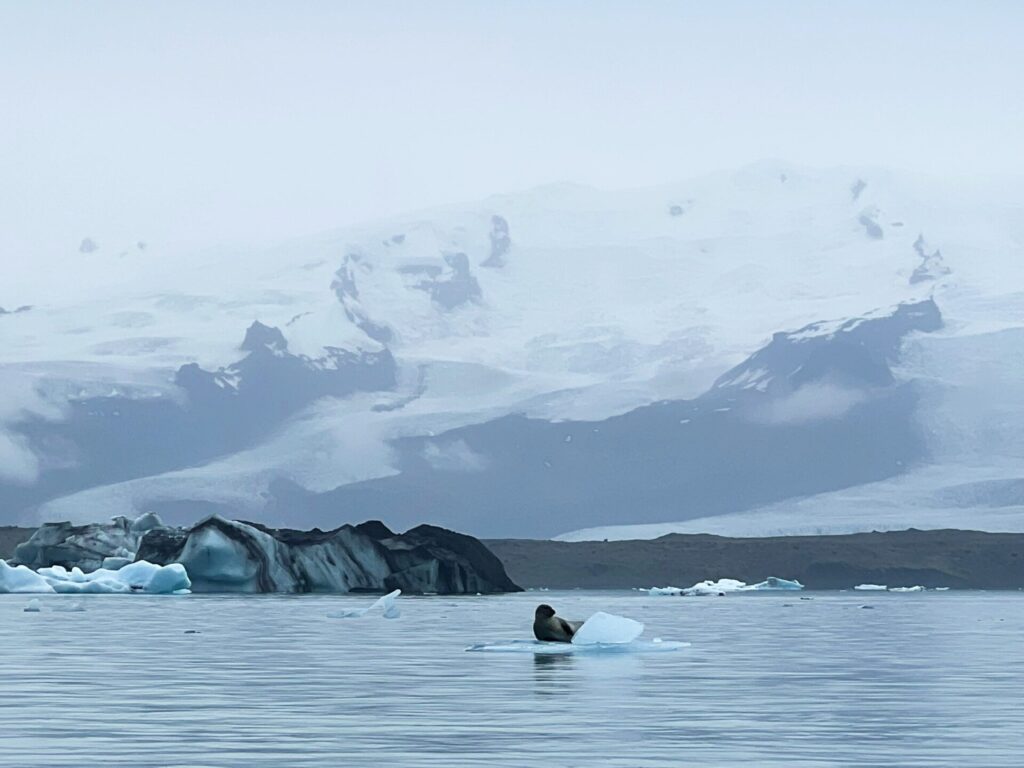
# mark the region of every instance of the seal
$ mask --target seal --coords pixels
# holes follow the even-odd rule
[[[533,628],[536,639],[540,641],[570,643],[573,636],[583,623],[568,621],[556,615],[554,609],[546,604],[541,604],[536,608]]]

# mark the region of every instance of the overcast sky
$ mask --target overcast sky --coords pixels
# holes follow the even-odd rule
[[[815,165],[866,163],[943,174],[1024,173],[1024,2],[966,2],[572,2],[241,2],[65,2],[0,0],[0,260],[74,247],[82,237],[145,239],[155,243],[249,242],[297,236],[395,212],[564,180],[614,187],[667,182],[768,157]]]

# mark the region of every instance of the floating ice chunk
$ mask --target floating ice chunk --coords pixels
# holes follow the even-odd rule
[[[716,581],[707,580],[698,583],[689,588],[669,587],[656,587],[644,590],[652,595],[677,595],[694,596],[723,595],[728,593],[750,591],[787,590],[801,590],[805,587],[798,581],[782,579],[771,575],[764,581],[754,584],[750,584],[734,579],[720,579]]]
[[[603,612],[597,612],[587,619],[572,638],[572,644],[577,645],[610,644],[618,644],[629,643],[635,640],[643,633],[644,625],[635,620]]]
[[[41,610],[40,602],[38,598],[33,598],[23,610],[26,612],[30,612],[34,613],[42,611]]]
[[[937,587],[936,586],[935,591],[949,591],[951,587]]]
[[[61,603],[54,604],[53,612],[67,612],[69,613],[82,612],[86,611],[85,607],[82,602],[78,601],[69,604]]]
[[[708,580],[698,583],[689,588],[683,590],[683,595],[692,596],[721,595],[727,593],[740,591],[747,587],[745,582],[732,579],[721,579],[716,582]]]
[[[770,576],[765,581],[742,588],[745,590],[801,590],[805,587],[799,581],[782,579],[777,577]]]
[[[397,597],[401,594],[400,588],[379,598],[373,603],[367,607],[359,609],[349,609],[331,612],[326,615],[330,618],[358,618],[366,615],[375,609],[381,607],[384,618],[394,619],[400,617],[400,610],[395,602]]]
[[[101,569],[86,574],[76,567],[69,571],[60,566],[51,566],[34,571],[23,566],[12,568],[0,559],[0,592],[56,593],[69,594],[112,594],[136,592],[151,594],[185,594],[190,590],[191,584],[184,567],[178,563],[162,566],[142,561],[129,564],[117,570]]]
[[[887,585],[867,584],[855,585],[854,590],[861,591],[883,591],[887,590]]]
[[[496,653],[527,653],[541,655],[562,655],[583,654],[587,655],[622,654],[637,654],[674,651],[691,646],[688,642],[663,640],[659,642],[634,641],[627,643],[610,643],[582,644],[546,642],[531,640],[517,640],[506,642],[477,644],[467,647],[465,651]]]
[[[913,586],[905,587],[892,587],[887,591],[900,593],[915,592],[920,592],[925,591],[925,587],[918,585]]]
[[[46,579],[27,567],[21,565],[14,567],[8,565],[5,560],[0,559],[0,593],[51,593],[55,591]]]

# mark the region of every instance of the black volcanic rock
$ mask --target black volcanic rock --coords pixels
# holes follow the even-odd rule
[[[481,266],[499,268],[505,266],[506,262],[505,258],[511,247],[511,241],[508,221],[502,216],[496,214],[491,217],[491,230],[489,234],[490,244],[490,252],[487,259],[481,263]]]
[[[452,310],[466,303],[478,300],[482,294],[478,281],[472,274],[468,257],[464,252],[444,253],[444,260],[450,269],[434,278],[422,281],[414,287],[429,293],[434,302],[446,310]]]
[[[411,593],[467,594],[521,591],[505,573],[500,561],[477,539],[430,526],[421,526],[404,534],[393,534],[377,521],[355,527],[348,525],[329,531],[278,529],[213,516],[188,529],[153,529],[142,538],[137,558],[160,564],[181,563],[188,572],[196,592],[334,592],[402,590]]]

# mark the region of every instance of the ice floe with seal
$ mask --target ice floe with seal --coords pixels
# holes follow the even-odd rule
[[[805,588],[799,581],[782,579],[777,577],[768,577],[765,581],[752,584],[733,579],[721,579],[717,581],[705,580],[687,588],[683,588],[671,586],[661,587],[655,587],[639,590],[653,596],[721,596],[729,593],[759,591],[786,591],[801,590]]]
[[[396,603],[396,599],[401,593],[401,589],[397,589],[387,594],[382,596],[370,605],[362,608],[334,611],[327,614],[328,618],[359,618],[365,616],[376,609],[381,607],[383,618],[394,619],[401,617],[401,612]]]
[[[623,653],[648,653],[673,651],[690,646],[689,642],[669,641],[656,638],[652,641],[638,640],[645,628],[642,623],[629,618],[603,612],[597,612],[587,619],[574,635],[570,643],[550,642],[534,640],[515,640],[503,642],[474,644],[465,649],[471,652],[547,654],[552,655]]]
[[[158,565],[143,561],[134,562],[116,570],[100,569],[87,573],[76,567],[69,571],[61,566],[51,566],[33,570],[24,565],[12,566],[0,558],[0,593],[37,594],[190,594],[191,583],[184,567],[180,564]]]

